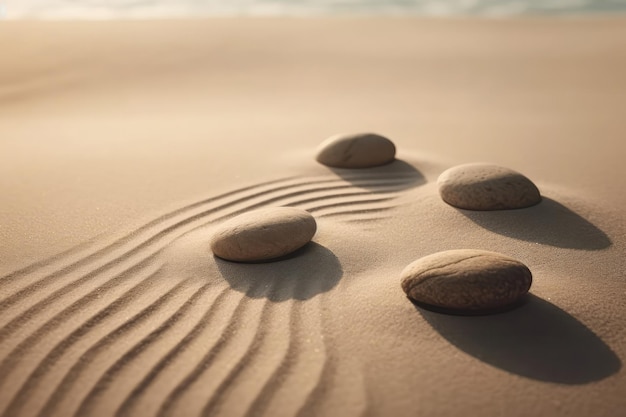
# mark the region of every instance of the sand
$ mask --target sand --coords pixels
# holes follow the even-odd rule
[[[626,406],[626,284],[624,280],[626,237],[625,181],[626,23],[623,19],[426,20],[424,19],[230,19],[134,22],[4,22],[0,29],[0,193],[0,412],[4,416],[481,416],[617,416]],[[437,251],[462,248],[492,250],[518,259],[531,269],[534,281],[526,304],[507,313],[474,317],[452,316],[420,309],[409,302],[400,286],[400,272],[412,261]],[[285,205],[308,209],[317,219],[318,231],[310,245],[292,257],[275,263],[237,264],[213,258],[208,248],[212,231],[226,219],[254,208]],[[539,205],[521,210],[490,212],[460,211],[440,201],[435,180],[447,168],[467,162],[489,162],[520,171],[538,185],[544,199]],[[327,168],[314,161],[317,144],[334,133],[379,132],[396,143],[398,160],[390,165],[358,171]]]

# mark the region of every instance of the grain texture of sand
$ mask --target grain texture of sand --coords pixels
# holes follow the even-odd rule
[[[0,74],[0,240],[0,415],[7,417],[104,416],[579,416],[615,416],[625,408],[626,308],[626,209],[625,181],[626,27],[623,19],[427,20],[425,19],[230,19],[136,22],[7,22],[0,26],[0,48],[4,56]],[[400,272],[414,260],[437,251],[464,248],[496,251],[523,261],[533,272],[531,294],[522,306],[501,314],[471,317],[441,314],[413,306],[400,287]],[[260,264],[237,264],[213,257],[208,247],[212,232],[225,220],[254,209],[276,206],[299,207],[314,215],[319,229],[312,242],[288,258]],[[541,189],[542,203],[520,210],[479,212],[457,209],[440,200],[436,182],[438,175],[456,164],[485,161],[521,171]],[[315,162],[316,147],[326,136],[339,133],[377,132],[395,141],[397,161],[380,167],[358,170],[330,168]]]

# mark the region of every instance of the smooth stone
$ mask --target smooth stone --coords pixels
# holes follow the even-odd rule
[[[422,258],[408,265],[401,274],[401,286],[409,298],[423,305],[460,312],[475,313],[494,311],[514,304],[529,291],[532,281],[532,274],[524,264],[512,258],[495,252],[466,249],[439,252]]]
[[[507,168],[489,164],[480,164],[467,164],[456,166],[445,171],[438,178],[439,193],[445,202],[457,208],[472,210],[493,210],[525,208],[537,204],[541,201],[541,195],[535,184],[522,174]]]
[[[327,139],[319,146],[316,158],[318,162],[327,166],[341,168],[368,168],[382,165],[394,162],[396,150],[394,143],[382,136],[371,133],[359,133],[361,134],[341,135],[333,136]]]
[[[222,224],[212,237],[210,245],[213,252],[216,256],[227,260],[245,262],[263,261],[281,257],[289,254],[302,247],[310,241],[316,232],[316,222],[313,216],[305,210],[289,207],[274,207],[248,212],[231,219]]]

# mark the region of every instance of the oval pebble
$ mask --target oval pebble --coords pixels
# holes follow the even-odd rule
[[[507,168],[489,164],[481,164],[477,163],[460,165],[444,171],[438,178],[439,193],[445,202],[457,208],[472,210],[495,210],[524,208],[538,204],[541,200],[541,195],[535,184],[522,174]]]
[[[532,282],[532,274],[524,264],[512,258],[495,252],[466,249],[439,252],[419,259],[405,268],[401,274],[401,286],[409,298],[424,305],[458,312],[477,313],[493,311],[512,305],[528,292]]]
[[[378,166],[394,162],[396,150],[394,143],[382,136],[371,133],[359,133],[361,134],[341,135],[333,136],[324,141],[319,147],[316,159],[320,163],[330,167],[347,168],[366,168]]]
[[[310,241],[316,232],[316,222],[312,215],[305,210],[289,207],[275,207],[245,213],[229,220],[222,224],[212,237],[210,245],[213,252],[216,256],[227,260],[245,262],[263,261],[281,257],[289,254],[302,247]]]

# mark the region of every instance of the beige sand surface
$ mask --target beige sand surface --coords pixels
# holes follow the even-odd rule
[[[618,416],[626,407],[626,312],[625,253],[626,21],[622,19],[481,21],[396,19],[217,19],[190,21],[70,23],[64,22],[4,22],[0,28],[0,277],[0,415],[7,416],[460,416]],[[504,314],[476,317],[447,316],[413,307],[399,287],[399,273],[413,260],[436,251],[458,248],[495,250],[523,261],[535,275],[527,304]],[[212,231],[222,220],[253,208],[285,204],[308,209],[319,221],[314,243],[288,260],[257,265],[217,261],[207,250]],[[538,185],[545,199],[539,206],[507,212],[471,212],[454,209],[439,200],[436,176],[454,164],[479,161],[500,164],[524,173]],[[361,171],[329,169],[314,162],[315,146],[332,133],[374,131],[392,138],[400,151],[392,165]]]

